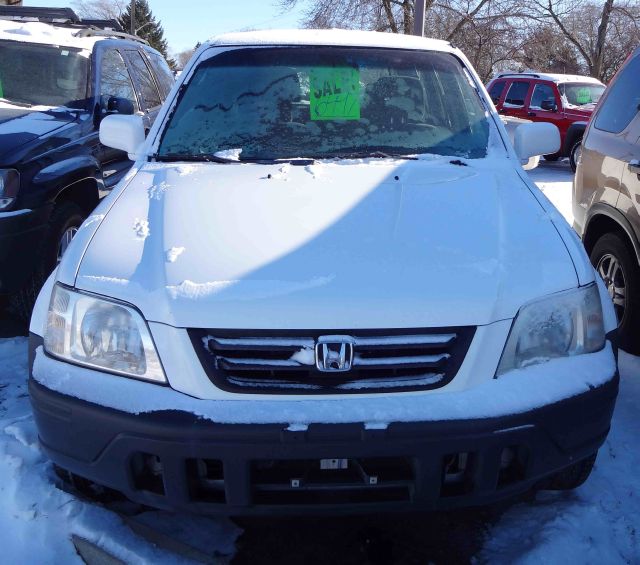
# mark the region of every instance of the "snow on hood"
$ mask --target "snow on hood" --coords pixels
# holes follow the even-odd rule
[[[145,164],[101,222],[79,266],[76,286],[138,305],[147,319],[180,327],[237,328],[376,328],[475,325],[513,317],[524,302],[577,285],[575,269],[564,244],[549,218],[509,162],[492,159],[467,161],[468,166],[455,165],[445,158],[415,161],[374,160],[361,164],[322,163],[312,172],[301,166],[242,164],[161,165]]]

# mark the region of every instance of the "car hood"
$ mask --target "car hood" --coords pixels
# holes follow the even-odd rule
[[[73,113],[65,110],[61,112],[59,109],[42,111],[5,104],[0,104],[0,156],[18,148],[40,137],[58,129],[74,119]]]
[[[485,324],[514,316],[525,301],[578,285],[571,257],[550,219],[508,160],[469,160],[466,165],[435,158],[431,160],[350,162],[304,166],[243,164],[166,165],[150,163],[143,166],[106,215],[89,219],[100,222],[77,270],[76,287],[133,303],[148,320],[184,327],[278,329],[320,329],[436,327]]]

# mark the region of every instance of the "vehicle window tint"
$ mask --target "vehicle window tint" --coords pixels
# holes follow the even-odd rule
[[[615,81],[604,103],[598,111],[595,123],[596,128],[613,133],[620,133],[627,127],[639,110],[640,98],[640,56],[636,56],[627,65]]]
[[[542,103],[545,102],[556,103],[556,99],[554,89],[550,85],[544,84],[536,84],[533,91],[529,107],[538,110],[542,110]]]
[[[143,58],[142,54],[137,51],[127,51],[131,63],[134,69],[135,74],[140,86],[142,99],[145,109],[155,108],[161,104],[161,98],[148,67]]]
[[[165,99],[174,83],[175,79],[167,63],[159,54],[147,52],[152,67],[156,76],[161,92],[162,98]]]
[[[524,106],[525,101],[529,87],[529,82],[523,81],[514,81],[511,85],[507,93],[504,103],[504,105],[509,106],[516,107],[520,107]]]
[[[110,50],[104,53],[102,60],[100,86],[100,103],[102,108],[107,108],[109,98],[113,97],[124,98],[131,101],[136,111],[138,107],[131,78],[124,61],[120,53],[114,50]]]
[[[495,81],[492,85],[489,91],[489,94],[494,104],[498,104],[505,87],[507,81]]]

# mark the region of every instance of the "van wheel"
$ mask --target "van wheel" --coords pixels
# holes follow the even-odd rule
[[[572,172],[576,173],[577,166],[582,150],[582,139],[578,139],[573,145],[570,151],[569,158],[570,165]]]
[[[631,250],[622,236],[614,232],[603,235],[596,243],[591,251],[590,258],[593,265],[602,278],[613,301],[618,321],[618,343],[621,348],[634,355],[640,355],[640,342],[637,338],[640,333],[640,266]]]
[[[589,457],[561,471],[552,477],[545,488],[549,490],[572,490],[582,485],[589,478],[596,460],[597,452]]]
[[[38,265],[30,278],[21,289],[9,297],[9,309],[21,321],[28,323],[37,297],[48,276],[60,261],[69,244],[84,220],[84,214],[79,206],[71,202],[63,202],[54,208],[50,217],[47,231],[43,239],[40,249],[36,251],[39,257]]]
[[[560,157],[560,153],[558,151],[557,153],[546,155],[543,156],[545,160],[546,161],[553,162],[558,161]]]

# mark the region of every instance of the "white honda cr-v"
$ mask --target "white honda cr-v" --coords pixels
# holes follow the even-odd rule
[[[573,488],[586,479],[608,431],[619,383],[610,332],[617,326],[612,306],[575,234],[522,170],[521,163],[533,155],[554,153],[560,144],[557,128],[545,123],[519,126],[512,146],[484,88],[464,55],[448,43],[413,37],[350,31],[273,31],[220,36],[200,48],[174,88],[146,141],[140,116],[108,116],[101,124],[102,143],[132,154],[136,165],[84,224],[39,298],[31,324],[31,397],[43,448],[60,469],[122,492],[135,501],[157,507],[226,514],[451,507],[487,503],[535,488]]]

